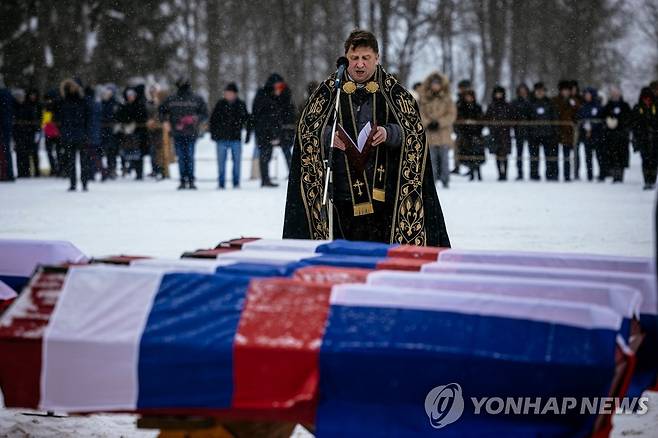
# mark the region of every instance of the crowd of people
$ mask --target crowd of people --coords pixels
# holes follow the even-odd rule
[[[69,178],[71,192],[76,190],[78,172],[83,190],[87,190],[90,181],[103,181],[132,176],[138,180],[144,179],[144,157],[150,156],[152,173],[148,176],[159,180],[169,178],[169,165],[178,161],[180,180],[179,189],[195,189],[195,142],[206,129],[217,146],[218,188],[226,188],[226,164],[230,152],[232,164],[231,187],[240,188],[242,147],[255,134],[252,177],[260,178],[262,187],[276,187],[269,174],[269,164],[275,147],[280,147],[290,167],[296,120],[301,112],[293,103],[291,90],[280,75],[273,73],[255,95],[250,113],[235,83],[229,83],[210,114],[205,100],[193,91],[188,80],[180,79],[175,83],[176,89],[170,96],[156,84],[129,86],[120,93],[115,85],[85,86],[80,79],[67,79],[60,84],[59,90],[49,90],[42,98],[36,89],[10,91],[0,87],[0,181],[42,176],[38,149],[44,144],[51,176]],[[539,180],[542,149],[546,181],[559,181],[561,165],[563,181],[579,180],[582,173],[589,180],[623,182],[631,147],[641,154],[645,190],[655,189],[658,161],[658,80],[643,88],[636,104],[631,109],[618,89],[612,86],[604,103],[596,88],[588,87],[581,92],[577,81],[559,81],[557,95],[549,99],[544,83],[538,82],[531,89],[524,84],[518,85],[514,99],[508,99],[506,89],[498,85],[491,91],[491,99],[485,111],[478,102],[471,81],[465,80],[458,82],[456,100],[452,97],[449,79],[437,71],[412,87],[419,105],[429,147],[434,176],[445,188],[449,187],[450,175],[466,175],[471,180],[482,180],[480,168],[486,161],[486,149],[494,157],[500,181],[507,181],[509,156],[515,151],[517,180],[524,180],[526,167],[525,152],[527,147],[530,180]],[[318,83],[308,85],[308,98]],[[12,145],[16,162],[14,171]]]
[[[524,180],[524,151],[526,146],[529,154],[529,178],[535,181],[540,180],[540,150],[543,150],[546,181],[560,180],[560,162],[564,181],[580,180],[582,167],[587,180],[604,181],[609,178],[615,183],[623,182],[625,169],[629,166],[630,147],[641,155],[645,190],[655,189],[658,164],[658,80],[642,89],[636,104],[632,108],[623,98],[619,88],[613,87],[609,90],[607,102],[603,101],[596,88],[590,87],[581,92],[577,80],[563,80],[558,83],[558,95],[548,98],[546,86],[541,82],[535,83],[532,90],[525,84],[518,85],[514,100],[508,100],[505,88],[498,86],[493,87],[490,101],[485,112],[477,99],[470,80],[459,81],[456,102],[452,99],[448,77],[435,71],[427,77],[424,82],[415,84],[414,89],[426,131],[435,178],[447,188],[451,174],[460,174],[462,166],[467,168],[467,176],[472,180],[482,180],[480,169],[486,158],[485,149],[495,156],[499,182],[508,179],[508,163],[513,147],[516,151],[516,180]],[[449,152],[454,149],[454,167],[450,169]],[[581,166],[581,150],[584,151],[584,166]],[[598,175],[594,174],[594,161],[598,166]]]
[[[243,142],[242,133],[246,131],[244,142],[248,142],[253,131],[256,139],[253,178],[260,178],[263,187],[277,187],[269,175],[269,165],[274,147],[280,146],[290,166],[296,114],[290,90],[281,75],[272,74],[254,98],[251,114],[247,110],[247,106],[238,96],[238,86],[234,83],[229,83],[210,114],[205,100],[193,91],[188,80],[178,79],[175,92],[169,95],[156,84],[128,86],[120,94],[115,85],[87,86],[78,78],[63,80],[58,90],[47,91],[42,100],[37,90],[10,90],[0,87],[0,181],[43,176],[39,155],[40,146],[44,145],[49,166],[49,176],[69,178],[69,191],[77,191],[78,177],[83,191],[87,191],[91,181],[105,181],[133,176],[136,180],[144,180],[144,157],[150,156],[152,172],[149,176],[158,180],[170,178],[169,167],[174,161],[178,162],[180,181],[179,189],[195,189],[195,143],[206,130],[217,144],[218,188],[226,187],[226,164],[229,151],[233,162],[232,187],[240,188],[241,153]]]

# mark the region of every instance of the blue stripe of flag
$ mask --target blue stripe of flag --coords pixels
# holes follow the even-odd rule
[[[138,381],[139,385],[138,408],[183,408],[187,407],[210,408],[228,408],[231,404],[233,389],[233,342],[248,287],[249,278],[244,276],[192,274],[168,274],[164,276],[154,301],[139,347]]]
[[[495,436],[555,436],[558,430],[566,436],[576,436],[591,429],[593,420],[591,416],[532,417],[508,419],[474,416],[472,406],[466,409],[460,420],[438,431],[432,428],[424,409],[424,398],[433,387],[455,382],[462,385],[465,401],[471,397],[494,396],[505,397],[524,396],[607,396],[615,367],[615,332],[611,330],[591,330],[526,320],[421,310],[359,307],[333,305],[320,352],[320,400],[316,424],[318,436],[493,436],[489,433],[495,430]]]

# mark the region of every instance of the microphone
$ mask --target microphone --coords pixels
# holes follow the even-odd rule
[[[336,89],[339,88],[343,76],[345,71],[349,64],[349,62],[347,58],[343,56],[337,59],[336,64],[337,67],[335,84],[334,85]]]

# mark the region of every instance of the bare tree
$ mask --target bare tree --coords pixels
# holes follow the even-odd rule
[[[654,78],[658,78],[658,49],[656,49],[658,46],[658,3],[652,0],[644,0],[644,2],[641,9],[644,19],[641,23],[640,28],[642,31],[652,43],[654,51]]]

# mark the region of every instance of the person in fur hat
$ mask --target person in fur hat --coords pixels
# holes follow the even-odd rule
[[[448,188],[450,172],[449,161],[449,151],[454,148],[453,131],[453,124],[456,118],[456,107],[450,94],[450,86],[448,77],[438,72],[432,72],[425,80],[419,88],[419,103],[421,119],[425,128],[435,182],[441,180],[444,188]]]

